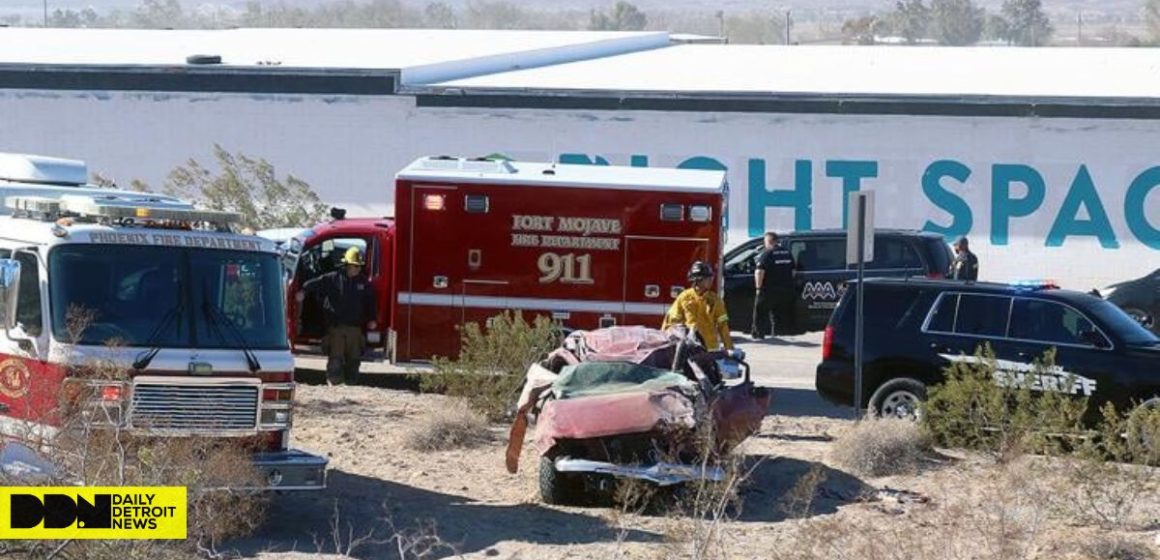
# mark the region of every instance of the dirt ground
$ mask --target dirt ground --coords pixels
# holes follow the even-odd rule
[[[491,443],[467,450],[416,453],[402,445],[407,431],[440,410],[463,405],[446,397],[367,387],[302,386],[293,445],[325,454],[330,460],[329,488],[323,493],[278,496],[271,504],[268,519],[257,535],[227,545],[244,556],[281,559],[315,557],[319,554],[370,559],[412,557],[399,549],[438,544],[427,557],[554,559],[563,558],[991,558],[1160,558],[1160,500],[1152,489],[1101,497],[1079,495],[1064,477],[1065,467],[1026,458],[1004,466],[982,457],[939,455],[911,475],[863,479],[833,466],[828,452],[851,422],[832,418],[768,416],[761,431],[743,446],[744,464],[751,473],[741,491],[741,506],[728,511],[736,518],[722,522],[676,515],[636,515],[613,508],[548,507],[538,502],[535,453],[526,445],[519,474],[509,475],[502,465],[507,427],[493,426]],[[1098,511],[1104,502],[1125,502],[1130,497],[1130,511],[1110,522]],[[1144,487],[1137,479],[1127,486]]]

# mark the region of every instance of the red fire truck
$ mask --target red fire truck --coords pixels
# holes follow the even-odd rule
[[[83,162],[36,156],[0,154],[0,317],[0,436],[49,447],[60,429],[59,405],[70,383],[98,383],[72,374],[93,360],[110,361],[127,375],[100,381],[93,402],[85,402],[86,414],[99,410],[104,426],[147,437],[211,437],[243,442],[254,449],[252,463],[265,477],[264,489],[313,490],[324,489],[327,459],[290,448],[294,392],[294,361],[287,344],[280,264],[273,243],[256,236],[236,233],[239,215],[205,211],[172,197],[86,186],[87,170]]]
[[[368,254],[368,272],[378,295],[377,321],[383,331],[368,333],[368,344],[396,363],[458,354],[458,326],[471,322],[481,323],[506,309],[547,316],[568,328],[589,329],[624,324],[658,326],[672,301],[687,284],[685,276],[691,262],[702,259],[719,267],[724,243],[727,187],[724,171],[534,163],[505,160],[428,157],[415,161],[397,174],[395,189],[396,219],[344,219],[339,212],[332,220],[302,233],[290,244],[297,260],[289,294],[294,294],[304,281],[337,267],[343,251],[354,245]],[[291,327],[296,348],[317,344],[322,329],[317,302],[305,301],[298,310],[291,296]]]

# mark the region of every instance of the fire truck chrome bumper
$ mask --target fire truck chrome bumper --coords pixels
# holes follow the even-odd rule
[[[327,459],[299,450],[291,449],[286,451],[256,453],[252,455],[252,463],[261,473],[267,484],[257,489],[282,491],[297,490],[322,490],[326,488],[326,470],[328,463]]]

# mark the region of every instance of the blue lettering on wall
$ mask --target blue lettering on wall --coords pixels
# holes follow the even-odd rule
[[[1030,166],[1019,164],[995,164],[992,169],[991,244],[996,245],[1007,245],[1009,237],[1010,218],[1030,216],[1042,205],[1046,192],[1045,182],[1041,174]],[[1011,185],[1015,182],[1023,183],[1028,189],[1027,196],[1017,199],[1011,198]]]
[[[849,194],[860,190],[862,178],[874,178],[878,176],[878,163],[874,161],[853,161],[838,160],[826,162],[826,176],[834,178],[842,178],[843,193],[842,198],[843,209],[842,214],[842,227],[847,228],[849,208]]]
[[[723,171],[727,171],[727,167],[716,159],[710,157],[700,156],[696,156],[687,159],[677,165],[677,168],[682,169],[718,170]]]
[[[610,162],[605,158],[598,155],[591,158],[584,154],[576,153],[562,153],[558,159],[558,163],[565,164],[594,165],[610,165]]]
[[[755,237],[766,231],[765,214],[768,208],[793,208],[793,230],[808,230],[813,228],[813,161],[794,160],[792,185],[775,188],[768,184],[766,159],[752,158],[747,161],[748,233]],[[1043,176],[1035,167],[1024,164],[995,164],[991,166],[990,242],[997,247],[1010,244],[1011,223],[1014,219],[1032,216],[1043,209],[1048,187]],[[1106,249],[1120,249],[1121,243],[1088,166],[1080,165],[1043,244],[1049,247],[1063,246],[1069,237],[1094,237]],[[971,207],[964,196],[951,189],[967,185],[973,170],[961,161],[947,159],[931,162],[921,176],[921,187],[927,201],[950,219],[926,219],[921,229],[952,238],[967,235],[973,230],[974,212],[984,210]],[[1160,165],[1141,172],[1127,189],[1123,203],[1124,219],[1131,234],[1147,247],[1160,251],[1160,218],[1146,214],[1147,198],[1160,187]],[[848,194],[861,190],[864,180],[879,177],[879,162],[870,160],[825,160],[825,176],[842,180],[842,225],[847,226]],[[675,165],[679,168],[729,171],[727,166],[713,156],[690,156]],[[579,153],[561,153],[557,161],[566,164],[611,165],[610,160],[604,156]],[[648,155],[632,154],[627,163],[633,167],[649,167],[650,159]],[[1021,183],[1028,190],[1025,196],[1013,197],[1014,183]],[[790,229],[790,225],[778,223],[769,229]],[[892,224],[901,227],[915,227],[907,224]]]
[[[951,223],[947,226],[942,226],[930,220],[925,221],[922,230],[938,233],[949,238],[955,238],[969,234],[973,225],[973,215],[970,207],[964,199],[947,189],[941,182],[945,176],[964,184],[973,172],[965,164],[952,160],[940,160],[928,165],[921,180],[923,192],[933,204],[951,215]]]
[[[766,162],[761,159],[750,159],[748,166],[748,192],[749,196],[748,229],[751,236],[758,236],[765,232],[765,211],[767,207],[785,207],[794,209],[794,230],[812,230],[812,163],[808,160],[796,160],[794,167],[794,188],[772,190],[766,189]]]
[[[1144,245],[1156,250],[1160,250],[1160,223],[1154,224],[1149,222],[1144,212],[1146,200],[1150,192],[1160,185],[1160,167],[1152,167],[1139,174],[1129,187],[1125,197],[1124,209],[1126,221],[1129,229]]]
[[[1098,238],[1102,247],[1110,249],[1119,248],[1120,244],[1117,240],[1105,209],[1086,165],[1081,165],[1050,231],[1047,237],[1046,246],[1051,247],[1062,246],[1067,236],[1088,236]],[[1090,219],[1080,220],[1077,216],[1081,208],[1085,208]]]

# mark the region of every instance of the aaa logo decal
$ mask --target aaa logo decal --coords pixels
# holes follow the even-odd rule
[[[801,299],[806,300],[826,300],[831,301],[840,299],[847,289],[846,285],[843,283],[836,288],[832,282],[807,282],[803,287],[801,295]]]
[[[11,358],[0,362],[0,394],[10,398],[19,398],[27,395],[29,389],[30,371],[21,359]]]

